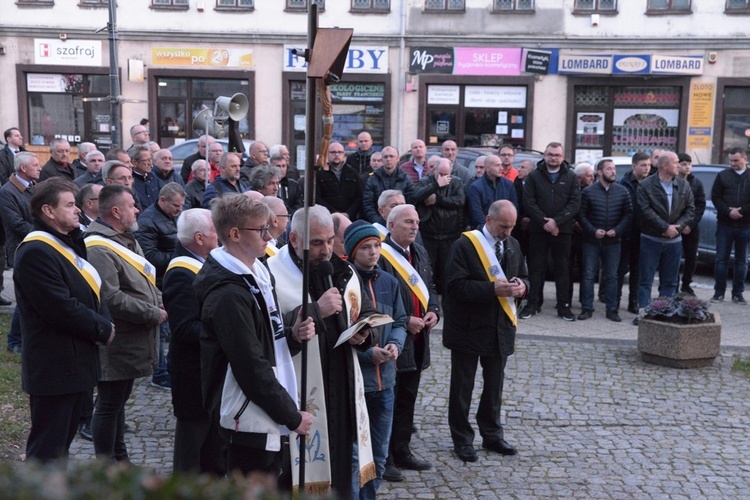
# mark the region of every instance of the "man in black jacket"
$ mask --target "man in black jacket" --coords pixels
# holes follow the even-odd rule
[[[455,452],[460,459],[466,462],[475,462],[478,457],[473,446],[474,432],[469,421],[469,412],[477,364],[481,362],[483,378],[483,389],[477,413],[477,421],[483,441],[483,448],[505,455],[515,455],[518,451],[505,441],[501,418],[501,407],[505,365],[509,356],[513,354],[516,330],[515,307],[528,289],[526,266],[518,242],[510,236],[517,217],[515,206],[509,200],[498,200],[491,205],[483,229],[466,233],[453,244],[448,266],[448,279],[445,306],[445,323],[443,341],[445,347],[451,350],[451,375],[448,419]],[[482,263],[487,259],[492,263],[488,270]]]
[[[273,278],[259,260],[265,253],[265,247],[270,237],[267,224],[270,209],[264,204],[236,194],[227,194],[212,205],[212,216],[218,237],[223,246],[212,251],[196,277],[193,288],[201,305],[201,322],[200,347],[202,392],[205,409],[218,426],[227,446],[227,471],[237,470],[245,475],[257,470],[278,478],[279,486],[287,490],[292,489],[289,465],[289,430],[306,435],[312,423],[313,415],[298,410],[297,389],[290,351],[299,349],[301,342],[312,338],[315,332],[313,320],[299,321],[291,328],[285,327],[276,297]]]
[[[0,185],[4,185],[15,171],[14,160],[16,154],[26,151],[23,146],[24,140],[19,128],[12,127],[4,131],[4,139],[6,143],[0,152]]]
[[[190,209],[182,212],[177,222],[177,245],[163,280],[163,299],[172,332],[168,365],[171,381],[172,401],[176,422],[173,461],[175,471],[185,473],[211,473],[222,478],[225,473],[223,450],[223,441],[202,404],[201,391],[200,333],[201,324],[200,304],[193,290],[194,281],[210,251],[217,247],[217,234],[209,211],[204,209]]]
[[[594,280],[597,275],[600,259],[602,264],[604,293],[606,304],[606,318],[616,322],[622,321],[618,314],[616,283],[617,269],[620,258],[620,241],[622,234],[627,232],[632,216],[632,208],[630,198],[626,188],[616,182],[616,168],[613,160],[601,160],[596,167],[599,180],[583,190],[581,198],[581,209],[578,215],[578,220],[583,232],[582,248],[583,268],[581,290],[581,298],[583,309],[577,319],[584,320],[591,318],[594,308]]]
[[[350,220],[356,220],[361,207],[362,197],[362,186],[359,175],[354,168],[345,163],[344,148],[340,143],[334,141],[329,144],[328,169],[317,170],[315,178],[316,186],[316,204],[322,205],[332,212],[339,212],[346,213]]]
[[[558,316],[567,321],[574,321],[575,317],[570,309],[571,293],[569,285],[569,265],[574,218],[580,209],[580,190],[577,176],[564,159],[563,148],[560,143],[552,142],[546,146],[543,160],[538,163],[536,170],[530,173],[525,184],[523,197],[526,214],[530,219],[529,249],[528,262],[531,288],[529,292],[529,300],[519,315],[521,319],[529,318],[540,311],[539,298],[543,289],[547,255],[551,251],[555,279]]]
[[[74,194],[77,190],[75,185],[61,179],[52,179],[37,186],[30,204],[35,230],[25,238],[17,252],[14,279],[23,333],[22,372],[22,389],[29,394],[31,426],[26,449],[27,461],[38,460],[48,462],[57,459],[67,461],[69,447],[77,431],[84,398],[89,397],[100,375],[98,345],[110,345],[116,334],[101,294],[101,280],[97,272],[86,260],[87,252],[82,240]]]
[[[682,239],[684,263],[681,292],[696,295],[690,286],[697,263],[698,246],[700,237],[700,228],[699,224],[705,211],[706,205],[706,195],[702,182],[695,176],[691,173],[692,169],[692,159],[689,154],[682,153],[678,154],[679,161],[678,176],[688,182],[693,193],[695,208],[695,215],[693,219],[682,231]]]
[[[729,152],[730,169],[725,169],[718,174],[712,188],[712,201],[717,211],[717,240],[714,293],[711,302],[723,301],[726,288],[729,259],[733,245],[735,254],[734,265],[734,275],[732,287],[732,301],[742,305],[746,304],[743,294],[747,270],[747,249],[750,242],[750,174],[747,169],[747,157],[744,148],[734,147]]]
[[[422,372],[430,366],[429,336],[431,329],[438,323],[440,310],[437,292],[432,277],[432,269],[428,253],[424,247],[415,242],[419,226],[419,215],[413,205],[406,204],[394,207],[388,215],[387,226],[389,233],[384,240],[378,265],[386,272],[393,275],[399,280],[404,307],[408,317],[406,342],[397,362],[397,372],[393,426],[385,479],[399,476],[392,466],[413,470],[427,470],[433,465],[414,456],[410,448],[410,443],[413,431],[415,406]]]
[[[369,132],[364,131],[358,134],[357,139],[358,146],[357,150],[344,159],[346,164],[352,167],[359,176],[371,173],[372,169],[370,165],[370,158],[375,151],[372,138]]]

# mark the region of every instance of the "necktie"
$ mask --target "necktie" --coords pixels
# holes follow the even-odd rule
[[[500,263],[502,262],[503,254],[503,244],[501,241],[497,241],[495,245],[495,252],[498,262]]]

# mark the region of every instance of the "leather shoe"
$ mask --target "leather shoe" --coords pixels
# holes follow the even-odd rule
[[[12,301],[9,300],[2,296],[0,296],[0,306],[8,306],[12,305]]]
[[[418,459],[412,454],[402,457],[398,459],[393,459],[396,466],[402,469],[406,469],[410,470],[421,471],[428,470],[432,468],[432,464],[428,462]]]
[[[593,313],[591,310],[585,309],[578,315],[577,319],[580,320],[586,320],[591,318]]]
[[[619,315],[617,311],[607,311],[606,314],[606,318],[614,322],[621,322],[622,320]]]
[[[482,447],[488,450],[492,451],[508,456],[517,455],[517,450],[506,442],[505,440],[501,439],[496,441],[483,441]]]
[[[405,479],[402,473],[395,465],[391,464],[387,464],[383,475],[383,479],[390,482],[401,482]]]
[[[454,450],[459,459],[460,459],[464,462],[476,462],[478,459],[477,453],[472,445],[462,445],[454,448]]]

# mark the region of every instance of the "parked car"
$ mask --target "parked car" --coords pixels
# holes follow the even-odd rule
[[[692,170],[692,174],[702,182],[706,195],[706,209],[699,225],[700,229],[700,234],[698,248],[698,260],[703,263],[713,266],[715,261],[716,251],[716,239],[717,219],[716,210],[711,199],[712,186],[719,172],[728,167],[728,165],[693,165]]]
[[[495,155],[499,154],[497,148],[483,147],[460,147],[457,156],[456,161],[467,168],[472,178],[476,172],[475,162],[479,156]],[[534,150],[521,149],[517,149],[514,161],[514,166],[517,167],[520,162],[524,160],[531,160],[535,163],[543,158],[542,153]],[[428,146],[426,156],[428,159],[432,156],[441,154],[441,150],[440,146]],[[412,157],[410,152],[400,156],[399,164],[412,160]]]
[[[198,143],[199,139],[191,139],[169,147],[168,150],[172,153],[174,170],[179,173],[182,167],[184,159],[198,151]],[[243,162],[248,158],[248,153],[250,146],[254,141],[245,139],[243,143],[246,151],[242,154]],[[225,152],[228,151],[228,139],[223,138],[215,140],[222,145]]]

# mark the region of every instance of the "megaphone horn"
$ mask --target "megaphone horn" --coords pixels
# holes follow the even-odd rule
[[[236,93],[231,97],[221,96],[215,99],[215,107],[220,110],[227,113],[230,118],[236,121],[240,121],[247,115],[249,108],[249,102],[247,97],[241,93]]]
[[[217,132],[213,114],[210,109],[203,109],[193,120],[192,126],[194,130],[202,132],[206,132],[210,135],[216,137]]]

